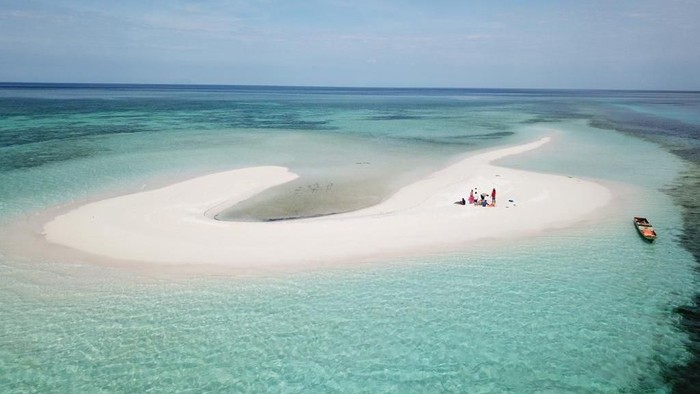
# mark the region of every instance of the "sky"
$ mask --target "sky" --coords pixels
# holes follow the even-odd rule
[[[159,0],[0,0],[0,82],[168,83],[203,84],[394,87],[535,88],[700,90],[700,0],[498,0]]]

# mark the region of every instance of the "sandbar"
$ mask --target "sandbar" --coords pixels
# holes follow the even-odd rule
[[[536,149],[549,142],[549,136],[530,143],[495,149],[472,155],[401,189],[378,205],[348,213],[313,218],[268,222],[233,222],[215,220],[216,214],[269,188],[296,179],[297,175],[285,167],[271,166],[237,169],[203,176],[155,189],[89,203],[54,217],[44,225],[43,235],[48,242],[89,254],[117,260],[168,265],[212,264],[234,268],[274,267],[398,257],[464,249],[479,241],[530,236],[547,230],[572,226],[609,204],[612,198],[612,192],[600,183],[568,176],[547,174],[502,167],[492,164],[498,159]],[[475,186],[479,193],[497,189],[496,207],[456,206],[455,201],[467,196]]]

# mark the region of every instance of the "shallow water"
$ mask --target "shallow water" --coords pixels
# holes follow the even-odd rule
[[[665,94],[553,92],[292,89],[286,88],[69,87],[5,88],[0,89],[1,141],[0,224],[40,209],[105,193],[147,187],[162,181],[236,167],[273,164],[287,166],[303,175],[298,186],[333,183],[339,192],[328,205],[330,210],[371,203],[407,182],[478,149],[523,142],[554,132],[555,142],[535,153],[506,159],[499,164],[619,183],[625,192],[615,201],[617,213],[595,224],[585,221],[575,228],[548,231],[506,244],[489,242],[458,253],[336,267],[218,277],[137,272],[64,260],[40,261],[0,253],[0,391],[7,392],[44,391],[68,392],[211,391],[366,391],[553,392],[670,391],[674,384],[667,372],[693,359],[687,348],[689,337],[674,309],[689,303],[700,288],[694,256],[681,246],[686,218],[670,190],[694,164],[669,153],[662,143],[610,130],[609,124],[619,126],[624,105],[668,106]],[[631,226],[632,215],[648,216],[661,236],[653,245],[643,242]],[[695,140],[684,135],[668,138],[691,147]],[[312,207],[320,189],[300,198]],[[693,100],[678,113],[696,113]],[[684,122],[647,113],[659,122]],[[639,170],[640,155],[654,163]],[[293,194],[294,187],[270,197]],[[591,127],[607,120],[606,129]],[[634,111],[626,114],[635,125]]]

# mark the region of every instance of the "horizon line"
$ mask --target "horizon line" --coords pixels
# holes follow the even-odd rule
[[[530,87],[526,88],[502,87],[451,87],[427,86],[419,87],[397,86],[352,86],[330,85],[288,85],[266,84],[238,84],[216,83],[155,83],[111,82],[36,82],[0,81],[0,87],[7,87],[13,85],[57,85],[90,86],[134,86],[191,87],[240,87],[263,88],[293,88],[322,89],[353,89],[398,90],[481,90],[485,91],[494,90],[519,91],[596,91],[619,92],[652,92],[685,93],[700,93],[700,90],[662,89],[600,88],[534,88]]]

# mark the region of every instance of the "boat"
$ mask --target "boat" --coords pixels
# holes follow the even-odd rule
[[[646,218],[642,217],[634,217],[634,223],[637,230],[642,237],[646,240],[650,242],[654,241],[657,235],[652,225]]]

